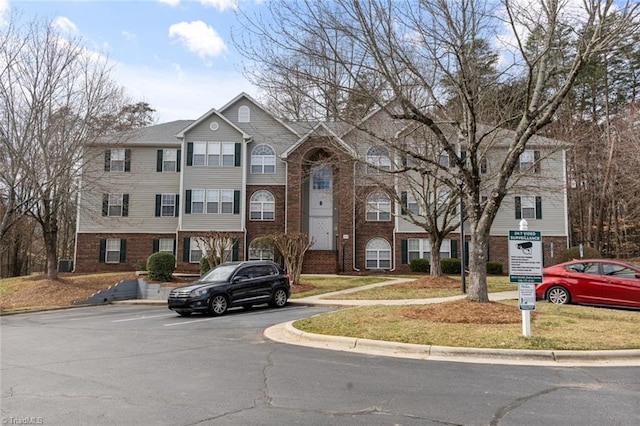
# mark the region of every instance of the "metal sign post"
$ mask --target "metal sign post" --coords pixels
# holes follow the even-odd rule
[[[509,231],[509,271],[510,283],[518,283],[518,290],[519,308],[522,312],[522,330],[525,337],[531,337],[530,315],[530,311],[535,310],[535,283],[542,283],[542,272],[543,258],[541,234],[539,231],[528,231],[528,224],[524,219],[519,222],[520,227],[520,231]]]

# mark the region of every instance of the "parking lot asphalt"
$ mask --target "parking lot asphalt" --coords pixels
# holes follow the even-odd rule
[[[265,337],[278,342],[327,349],[375,355],[417,359],[481,363],[489,363],[523,365],[601,366],[640,366],[640,350],[585,351],[549,350],[493,349],[410,344],[348,337],[323,335],[305,332],[297,329],[293,326],[294,320],[267,328],[264,332]],[[345,307],[383,305],[412,305],[438,303],[466,298],[465,295],[437,298],[389,300],[369,300],[327,299],[340,294],[346,294],[376,287],[391,285],[413,280],[405,278],[392,278],[387,281],[325,294],[297,299],[290,299],[288,303],[310,306],[338,306]],[[518,291],[508,291],[488,294],[491,301],[517,299]],[[164,300],[136,300],[116,302],[119,303],[167,304]]]

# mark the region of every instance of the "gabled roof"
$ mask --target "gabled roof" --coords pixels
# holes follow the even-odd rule
[[[279,156],[284,159],[285,159],[302,144],[309,138],[315,134],[319,134],[321,129],[326,130],[326,132],[337,141],[339,145],[345,149],[349,154],[355,156],[356,154],[355,150],[341,139],[332,129],[323,122],[317,124],[299,139],[284,152]]]
[[[286,123],[268,111],[257,101],[245,92],[241,92],[241,93],[226,104],[219,110],[221,114],[228,109],[240,99],[245,98],[265,113],[267,114],[292,133],[297,136],[300,136],[300,134]]]
[[[194,121],[174,136],[181,139],[185,137],[185,133],[189,131],[204,121],[208,119],[212,116],[215,116],[222,120],[234,129],[238,131],[242,135],[244,140],[248,140],[252,137],[246,133],[214,108],[213,108]]]
[[[101,137],[95,142],[98,144],[108,144],[121,143],[127,145],[167,144],[179,144],[182,142],[174,136],[179,132],[193,123],[193,120],[177,120],[170,122],[139,128]]]

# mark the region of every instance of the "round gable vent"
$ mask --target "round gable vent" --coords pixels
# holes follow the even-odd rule
[[[210,123],[210,130],[215,131],[217,131],[219,129],[219,125],[218,122],[214,121]]]

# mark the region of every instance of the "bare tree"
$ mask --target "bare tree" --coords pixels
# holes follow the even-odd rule
[[[310,240],[308,234],[304,233],[293,233],[283,233],[271,234],[260,237],[257,241],[258,243],[265,242],[274,246],[279,251],[283,258],[285,263],[285,268],[290,277],[292,284],[299,284],[302,272],[304,256],[308,249],[312,247],[314,243],[313,239]]]
[[[197,244],[201,251],[203,256],[208,261],[209,268],[213,268],[231,259],[233,246],[237,243],[238,239],[232,233],[221,231],[208,231],[198,237]]]
[[[0,61],[3,66],[0,84],[0,133],[3,153],[7,154],[6,161],[17,180],[12,181],[3,175],[4,185],[9,188],[23,187],[18,203],[24,208],[20,211],[34,218],[41,228],[46,250],[48,279],[57,279],[58,240],[61,220],[75,201],[74,196],[79,175],[86,158],[85,145],[93,142],[115,128],[111,121],[105,118],[118,116],[126,102],[122,90],[110,78],[110,65],[108,59],[83,48],[80,39],[67,37],[57,31],[50,21],[34,21],[22,24],[14,14],[11,25],[2,28],[0,35],[1,44]]]
[[[370,92],[370,97],[394,119],[419,124],[429,129],[437,143],[448,156],[461,187],[471,232],[469,300],[488,302],[486,278],[487,247],[491,227],[508,189],[520,157],[531,138],[551,123],[559,107],[570,91],[580,71],[591,58],[613,47],[620,40],[638,30],[640,5],[635,0],[622,4],[613,0],[586,0],[577,5],[557,0],[482,2],[474,0],[448,1],[339,0],[328,2],[282,0],[269,2],[272,20],[247,22],[243,28],[248,37],[238,47],[256,64],[283,74],[289,71],[277,61],[284,57],[318,58],[331,64],[344,78],[338,82],[325,78],[312,67],[305,71],[306,80],[334,86],[334,92],[345,93],[357,86],[356,78],[364,69],[384,84],[380,95]],[[480,110],[486,97],[495,95],[493,88],[524,78],[522,95],[511,116],[489,128],[482,127]],[[475,40],[502,40],[503,57],[508,63],[493,80],[478,78],[486,65],[479,58]],[[481,161],[496,142],[506,146],[505,154],[491,179],[481,175]],[[559,56],[557,34],[568,28],[565,49]],[[303,89],[299,91],[321,104],[325,99],[315,97],[315,91]],[[501,132],[499,126],[509,123],[513,132]],[[456,109],[446,105],[450,99],[456,99]]]

